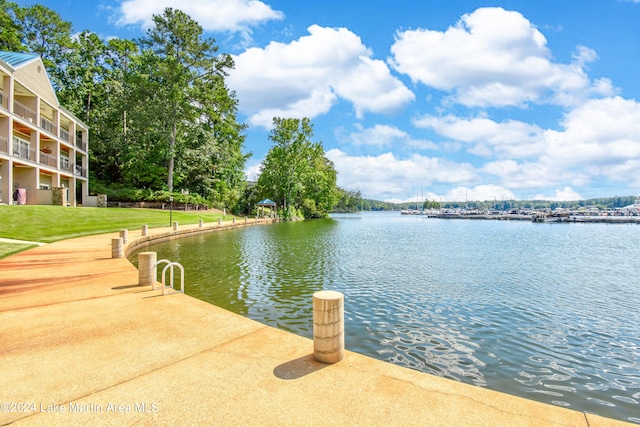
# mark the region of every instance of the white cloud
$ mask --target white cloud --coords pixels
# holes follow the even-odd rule
[[[334,76],[331,84],[337,94],[353,103],[357,117],[362,118],[364,112],[383,113],[393,113],[415,98],[413,93],[391,74],[387,65],[382,61],[360,56],[358,65],[350,70],[342,77]]]
[[[431,129],[458,144],[470,154],[491,159],[476,170],[484,182],[494,182],[506,188],[523,191],[566,186],[572,188],[588,186],[595,181],[617,182],[631,190],[640,188],[640,176],[637,172],[640,167],[640,102],[619,97],[589,100],[568,111],[559,123],[559,129],[545,129],[522,122],[510,120],[501,123],[482,117],[467,119],[449,115],[442,117],[426,115],[413,121],[416,126]],[[568,192],[563,192],[553,200],[567,197]]]
[[[445,137],[471,144],[472,148],[468,151],[474,154],[487,157],[510,158],[519,158],[536,156],[543,153],[546,147],[543,143],[543,130],[537,126],[519,121],[511,120],[501,123],[496,122],[486,117],[478,117],[470,119],[465,119],[449,115],[443,117],[426,115],[414,120],[414,126],[421,128],[428,128]]]
[[[265,48],[252,48],[234,57],[235,65],[228,78],[228,86],[237,92],[241,110],[249,115],[249,124],[263,126],[270,125],[273,113],[285,113],[289,116],[311,118],[327,112],[338,98],[351,102],[357,115],[361,117],[366,112],[389,113],[400,109],[414,99],[414,94],[393,76],[385,63],[371,58],[372,54],[357,35],[344,28],[327,28],[313,25],[308,28],[309,34],[289,43],[270,42]],[[312,107],[319,98],[324,101],[321,107]]]
[[[612,86],[601,83],[593,87],[582,67],[598,57],[594,51],[585,47],[578,47],[571,64],[559,64],[553,62],[545,37],[535,26],[519,13],[498,8],[480,8],[470,14],[465,14],[457,24],[443,32],[423,29],[402,31],[397,33],[395,42],[391,49],[393,56],[390,61],[395,70],[410,76],[412,80],[445,91],[453,91],[453,100],[468,106],[523,106],[531,103],[550,102],[563,105],[572,105],[588,95],[608,90],[604,95],[611,95]]]
[[[244,172],[245,172],[246,179],[252,181],[257,181],[261,173],[262,166],[262,162],[256,164],[248,165],[247,166]]]
[[[572,201],[585,199],[581,195],[569,187],[564,187],[563,189],[559,189],[555,190],[555,194],[551,196],[548,195],[538,194],[532,198],[538,200],[565,201]]]
[[[544,198],[554,200],[573,200],[581,198],[577,188],[586,188],[594,182],[617,182],[631,192],[640,188],[640,114],[640,102],[619,97],[590,100],[568,111],[558,125],[558,129],[544,129],[532,124],[513,120],[497,122],[485,117],[461,118],[450,115],[442,117],[426,115],[413,121],[416,126],[431,129],[472,154],[486,148],[489,161],[477,166],[448,159],[415,155],[405,158],[389,153],[376,156],[351,156],[339,150],[330,150],[329,155],[339,171],[339,185],[345,188],[356,188],[369,197],[378,197],[384,200],[405,200],[412,197],[417,188],[442,188],[452,184],[455,188],[437,196],[446,200],[464,200],[464,194],[471,200],[490,200],[495,197],[514,198],[514,191],[522,198]],[[400,144],[410,144],[411,136],[399,128],[386,125],[377,125],[369,128],[358,126],[345,139],[355,145],[372,145],[382,149],[397,149]],[[559,189],[543,197],[540,189]]]
[[[625,164],[636,164],[640,158],[640,103],[618,97],[612,98],[591,100],[567,113],[562,121],[563,131],[548,131],[546,136],[548,145],[547,161],[559,167],[578,167],[587,173],[601,175],[616,179],[616,173],[611,172]]]
[[[331,149],[326,154],[327,158],[332,161],[339,172],[338,177],[338,185],[343,188],[360,190],[364,196],[382,200],[391,200],[404,199],[411,196],[417,186],[427,187],[437,183],[455,184],[468,183],[478,178],[471,164],[457,163],[443,159],[414,155],[402,160],[392,153],[385,153],[378,156],[351,156],[338,149]]]
[[[337,99],[336,95],[331,91],[326,88],[318,88],[311,91],[306,98],[302,98],[290,104],[285,104],[280,107],[266,108],[258,111],[249,118],[250,123],[255,126],[260,126],[268,129],[272,127],[274,117],[296,118],[301,119],[305,117],[312,118],[328,112],[335,103]]]
[[[166,8],[171,8],[183,11],[199,23],[205,31],[220,32],[248,32],[250,27],[271,20],[284,19],[284,13],[274,10],[268,5],[261,1],[255,0],[191,0],[187,1],[171,0],[124,0],[120,5],[117,23],[121,25],[138,25],[146,29],[153,26],[152,15],[161,15]]]
[[[356,146],[374,146],[379,148],[392,147],[399,147],[406,146],[421,149],[436,149],[435,144],[429,141],[413,139],[408,133],[393,126],[377,124],[369,128],[365,128],[359,124],[355,124],[355,130],[347,135],[339,136],[339,138]]]
[[[519,163],[514,160],[504,160],[498,161],[488,162],[480,169],[484,174],[494,176],[499,178],[502,185],[511,189],[521,189],[545,188],[553,185],[559,180],[566,178],[565,174],[560,172],[556,174],[545,165],[539,162]]]
[[[457,187],[450,190],[445,194],[440,196],[433,195],[432,200],[441,200],[444,202],[450,201],[448,202],[476,201],[499,200],[512,200],[517,198],[512,191],[506,188],[495,185],[479,185],[471,188],[465,187]]]

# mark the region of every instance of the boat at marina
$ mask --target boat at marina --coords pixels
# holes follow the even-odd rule
[[[558,209],[551,211],[547,209],[541,210],[518,210],[514,209],[507,211],[468,209],[457,208],[453,209],[427,210],[402,210],[400,215],[421,215],[429,218],[450,219],[473,219],[496,220],[523,220],[538,223],[614,223],[618,224],[629,223],[640,224],[640,202],[637,209],[634,206],[609,210],[592,209],[588,210],[578,210]]]

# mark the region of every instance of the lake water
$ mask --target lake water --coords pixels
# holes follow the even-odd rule
[[[631,224],[535,224],[524,221],[452,220],[405,216],[395,212],[332,215],[330,219],[243,228],[185,238],[143,249],[158,252],[158,257],[180,262],[185,267],[186,293],[260,322],[312,338],[312,294],[320,289],[336,290],[345,294],[345,348],[420,371],[535,400],[640,424],[640,226]]]

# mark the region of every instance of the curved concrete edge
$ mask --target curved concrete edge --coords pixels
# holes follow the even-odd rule
[[[149,232],[158,231],[157,233],[139,237],[127,243],[125,250],[125,257],[129,257],[132,253],[140,248],[167,241],[189,236],[214,232],[224,230],[240,228],[250,226],[272,224],[272,219],[258,219],[260,220],[237,221],[234,223],[230,221],[224,221],[219,225],[216,223],[205,223],[202,228],[197,224],[192,224],[183,226],[177,230],[166,228],[158,228],[150,229]]]
[[[2,403],[15,404],[0,410],[0,424],[31,425],[156,425],[160,424],[295,425],[564,426],[609,427],[631,424],[540,403],[429,375],[346,351],[344,360],[329,366],[313,360],[313,341],[256,322],[183,294],[160,296],[159,292],[137,287],[137,270],[125,259],[109,258],[111,234],[69,240],[0,260],[0,354]],[[29,277],[19,284],[28,287],[30,281],[43,280],[43,288],[1,293],[28,272]],[[155,239],[139,242],[133,238],[127,248],[189,233],[168,233],[160,228]]]

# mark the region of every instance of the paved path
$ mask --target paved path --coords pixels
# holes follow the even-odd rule
[[[347,351],[344,361],[329,366],[312,360],[313,341],[260,324],[183,294],[161,296],[159,292],[138,286],[137,270],[125,259],[111,259],[111,241],[118,233],[80,238],[49,244],[0,260],[0,424],[37,426],[66,425],[219,425],[312,426],[336,425],[389,426],[574,426],[597,427],[620,426],[624,423],[503,394],[410,370]],[[150,231],[171,238],[174,233],[168,229]],[[140,238],[140,232],[129,230],[129,241]]]

